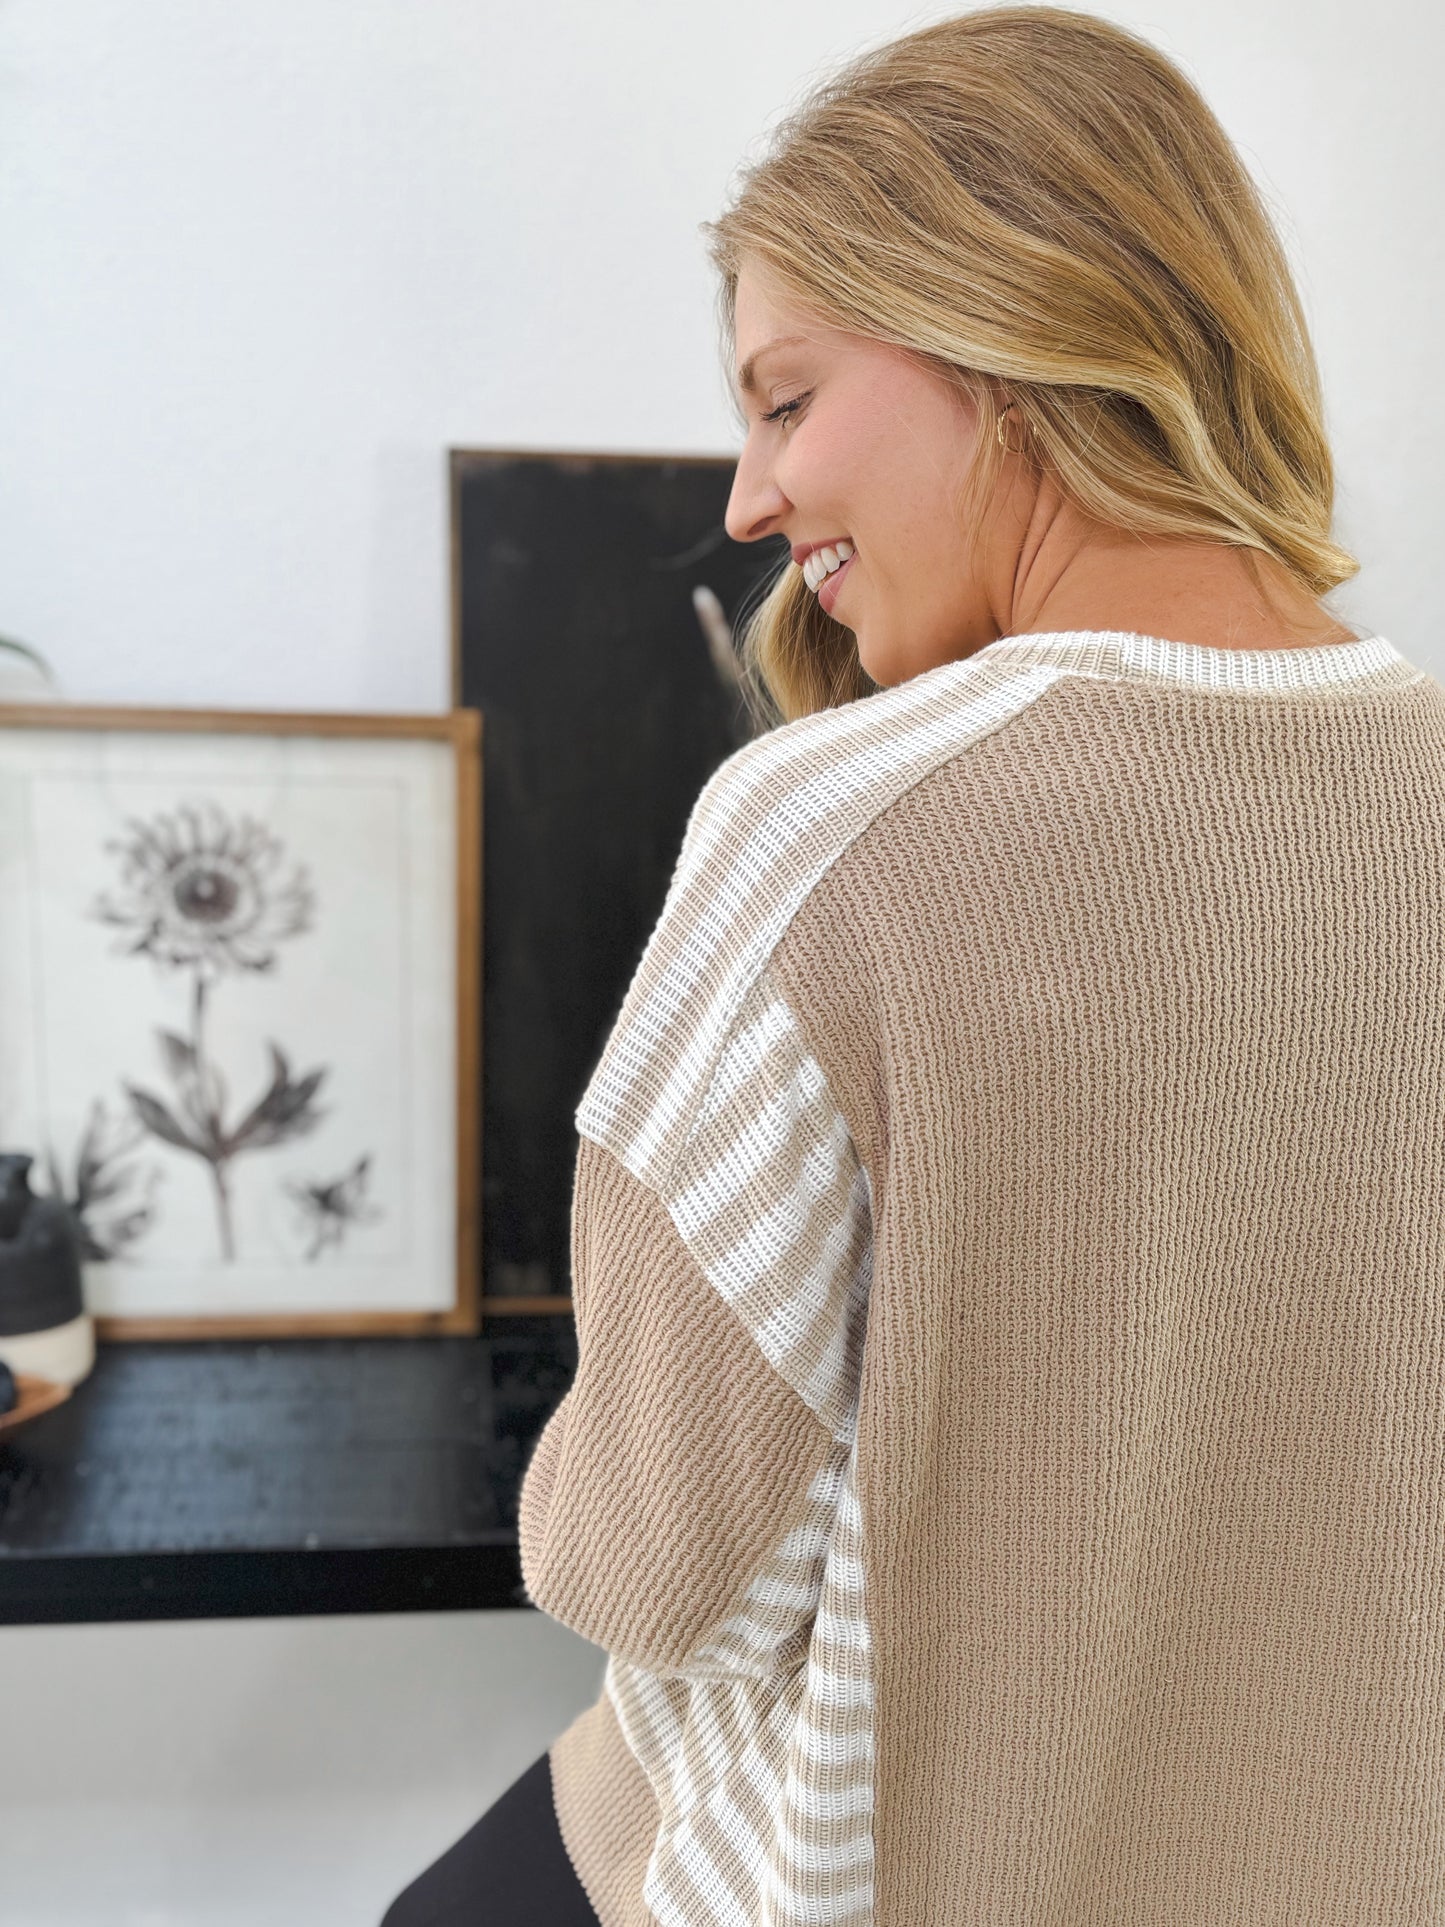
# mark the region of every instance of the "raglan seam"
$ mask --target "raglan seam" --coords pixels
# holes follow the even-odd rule
[[[803,914],[844,857],[911,793],[963,757],[969,756],[1002,732],[1025,721],[1057,685],[1078,670],[1057,669],[1034,688],[1027,699],[923,769],[882,801],[876,811],[830,852],[828,862],[808,886],[740,994],[726,1030],[716,1046],[702,1095],[698,1100],[664,1182],[668,1195],[674,1190],[677,1174],[687,1155],[700,1117],[712,1092],[718,1068],[733,1037],[738,1016],[758,984],[766,979],[773,994],[787,1006],[810,1055],[814,1055],[804,1022],[774,971],[774,960],[795,920]],[[749,744],[714,770],[699,799],[721,789],[727,772],[740,765]],[[695,808],[683,848],[686,854],[695,826],[700,827],[701,809]],[[833,1093],[835,1106],[846,1123],[846,1116]]]

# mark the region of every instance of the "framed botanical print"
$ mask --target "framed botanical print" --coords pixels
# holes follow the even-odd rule
[[[0,1149],[32,1153],[34,1187],[66,1198],[80,1233],[86,1304],[101,1339],[476,1332],[479,1325],[481,830],[481,712],[464,708],[441,716],[170,710],[27,703],[0,707]]]

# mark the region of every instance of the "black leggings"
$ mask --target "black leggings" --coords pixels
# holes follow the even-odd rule
[[[544,1752],[462,1836],[393,1900],[379,1927],[598,1927],[598,1920],[566,1852],[555,1818],[549,1754]]]

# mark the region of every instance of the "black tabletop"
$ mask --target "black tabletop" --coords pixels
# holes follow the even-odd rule
[[[575,1324],[569,1316],[491,1318],[482,1337],[113,1343],[98,1345],[95,1369],[64,1404],[0,1439],[0,1624],[321,1613],[524,1607],[515,1525],[521,1479],[541,1430],[577,1367]]]

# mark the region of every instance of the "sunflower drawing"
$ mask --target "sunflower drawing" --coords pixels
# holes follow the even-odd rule
[[[276,874],[283,858],[283,845],[265,826],[247,815],[232,823],[217,805],[184,805],[147,823],[129,819],[129,839],[109,841],[105,847],[120,858],[124,893],[118,898],[101,895],[93,914],[127,934],[117,947],[126,954],[147,954],[166,967],[192,967],[212,982],[226,970],[258,972],[273,969],[277,944],[310,928],[316,903],[305,869],[299,868],[282,884]]]
[[[272,1068],[268,1087],[230,1123],[226,1082],[209,1052],[206,1025],[210,1000],[226,974],[271,972],[280,944],[312,929],[316,899],[304,866],[284,874],[285,848],[267,827],[246,814],[233,821],[216,803],[184,804],[146,820],[127,819],[128,836],[105,844],[120,860],[121,889],[97,896],[89,914],[122,933],[115,948],[124,955],[148,955],[158,968],[190,974],[190,1035],[159,1028],[156,1034],[173,1093],[169,1100],[131,1084],[123,1086],[137,1120],[152,1137],[205,1163],[216,1205],[222,1258],[229,1262],[236,1256],[231,1167],[240,1154],[286,1143],[314,1129],[325,1114],[314,1103],[326,1069],[295,1077],[285,1051],[268,1040]]]

